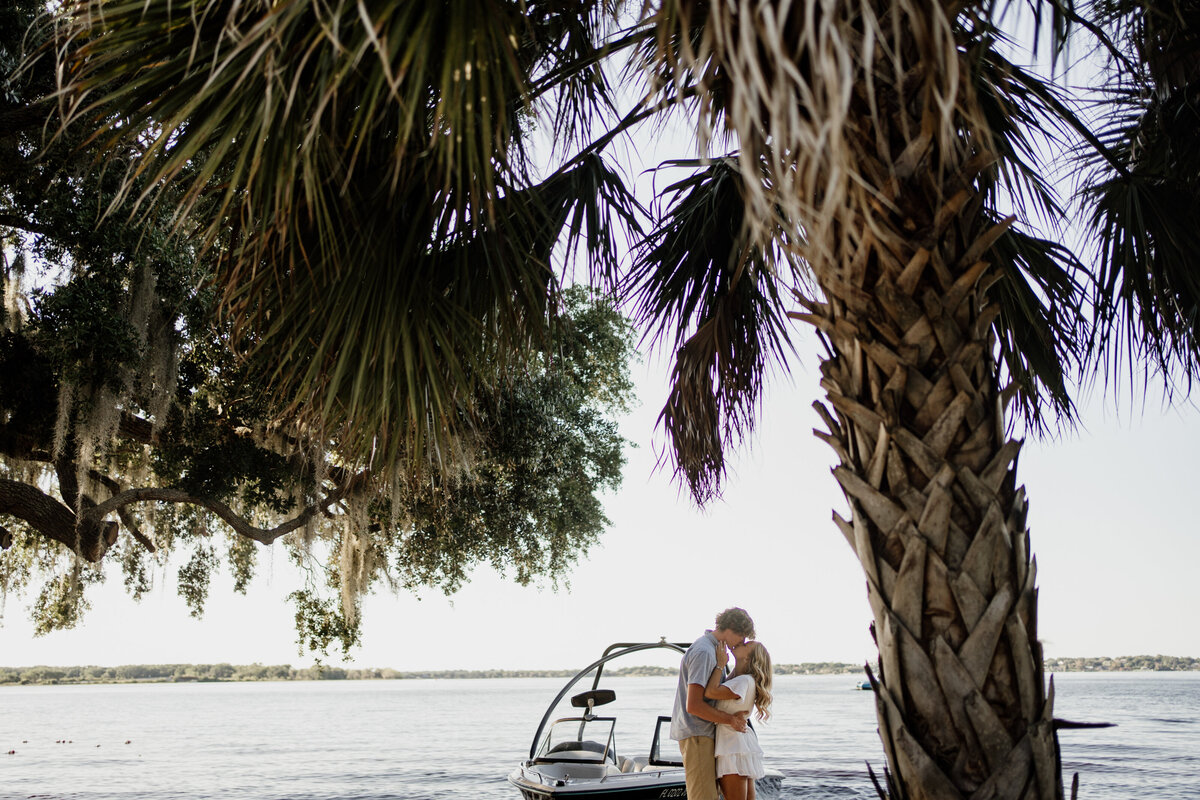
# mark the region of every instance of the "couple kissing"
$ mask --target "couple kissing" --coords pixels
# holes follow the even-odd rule
[[[707,631],[688,648],[681,662],[678,686],[672,715],[671,738],[678,741],[683,758],[688,800],[716,800],[723,795],[726,800],[755,800],[755,780],[765,775],[761,750],[754,729],[746,722],[752,708],[760,721],[768,718],[771,703],[772,669],[769,653],[763,645],[755,640],[754,622],[743,608],[728,608],[716,616],[714,629]],[[732,650],[735,666],[728,672],[728,658]]]

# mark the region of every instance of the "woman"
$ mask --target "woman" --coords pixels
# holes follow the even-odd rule
[[[770,656],[760,642],[748,641],[733,648],[736,665],[732,675],[722,684],[721,679],[728,656],[724,647],[718,648],[718,666],[713,672],[705,689],[705,698],[717,701],[717,708],[731,714],[748,713],[752,707],[756,708],[758,720],[766,720],[771,703],[772,669]],[[715,739],[716,771],[725,800],[755,800],[755,780],[765,775],[762,758],[762,751],[752,727],[740,733],[728,725],[717,725]]]

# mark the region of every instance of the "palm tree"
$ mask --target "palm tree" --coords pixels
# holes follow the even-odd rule
[[[64,29],[58,39],[70,80],[60,101],[66,123],[84,119],[110,141],[131,139],[145,151],[132,179],[143,175],[187,189],[176,212],[221,259],[217,280],[241,347],[275,397],[314,431],[341,435],[360,463],[406,478],[455,469],[479,412],[476,389],[496,388],[545,338],[560,306],[560,278],[549,266],[555,244],[583,241],[599,269],[615,270],[616,218],[632,221],[637,205],[599,155],[585,151],[548,178],[534,175],[529,154],[532,115],[551,101],[558,103],[557,130],[585,130],[608,93],[598,62],[602,7],[563,0],[525,5],[472,0],[429,3],[290,2],[117,2],[74,2],[55,18]],[[151,204],[162,196],[149,192],[125,199]]]
[[[1066,375],[1102,348],[1088,337],[1086,271],[1069,250],[1033,234],[1036,219],[1065,215],[1043,178],[1035,135],[1084,128],[1048,84],[1005,58],[998,24],[1008,4],[662,1],[625,20],[619,3],[452,0],[438,4],[94,1],[71,8],[78,45],[64,99],[73,117],[117,103],[123,114],[110,136],[150,130],[142,172],[188,186],[193,203],[179,211],[206,220],[207,242],[222,250],[227,304],[252,356],[274,356],[263,377],[285,397],[313,397],[295,411],[356,433],[364,462],[453,461],[453,438],[470,425],[467,387],[498,381],[555,314],[555,242],[588,243],[601,273],[616,277],[617,229],[637,230],[637,204],[599,153],[623,131],[665,109],[684,108],[699,118],[702,142],[731,141],[731,153],[673,165],[691,169],[660,198],[661,216],[622,283],[652,334],[677,349],[672,391],[663,415],[679,473],[699,502],[720,491],[724,451],[752,428],[765,365],[787,359],[789,318],[814,325],[824,346],[821,414],[851,514],[834,520],[864,566],[880,657],[873,683],[888,769],[881,792],[914,798],[1061,798],[1063,789],[1053,708],[1037,636],[1037,587],[1009,407],[1036,430],[1072,413]],[[1175,354],[1194,363],[1196,293],[1183,266],[1169,289],[1133,298],[1130,335],[1152,344],[1164,338],[1156,320],[1177,313]],[[560,146],[587,139],[594,119],[612,123],[540,181],[527,163],[528,122],[548,104]],[[602,62],[617,52],[635,53],[633,73],[651,76],[645,101],[619,120]],[[1035,39],[1048,28],[1058,48],[1075,13],[1068,5],[1036,5]],[[1131,171],[1109,141],[1092,139],[1107,164]],[[1106,327],[1111,283],[1091,299]],[[1165,262],[1147,257],[1136,264],[1142,282]],[[630,23],[609,36],[605,19]]]
[[[827,403],[816,405],[839,463],[834,472],[852,512],[834,520],[864,566],[880,658],[874,682],[891,795],[902,798],[1057,798],[1063,796],[1051,692],[1046,691],[1036,627],[1036,570],[1025,525],[1027,499],[1015,476],[1020,443],[1007,432],[1005,406],[1017,397],[1033,422],[1040,423],[1044,396],[1059,410],[1070,410],[1061,364],[1080,353],[1078,265],[1066,250],[1032,236],[998,208],[1005,178],[1041,211],[1061,213],[1030,162],[1026,125],[1048,126],[1063,108],[1046,85],[1003,58],[987,9],[971,7],[957,14],[935,4],[666,4],[657,18],[662,92],[694,92],[709,130],[730,130],[739,150],[676,190],[683,195],[643,251],[638,285],[643,316],[676,319],[676,381],[664,416],[681,470],[698,498],[710,495],[721,478],[721,448],[747,426],[760,370],[745,370],[745,353],[782,351],[779,296],[791,296],[800,309],[787,315],[815,326],[827,351],[820,370]],[[720,206],[741,209],[720,243],[692,238]],[[679,288],[678,272],[709,278]]]
[[[1104,25],[1130,31],[1158,92],[1139,82],[1126,91],[1144,114],[1126,118],[1097,140],[1047,84],[1005,59],[997,23],[1005,5],[881,3],[664,3],[654,19],[659,33],[650,60],[662,97],[696,97],[704,138],[726,133],[739,149],[672,187],[677,199],[643,248],[635,281],[641,315],[677,348],[674,385],[662,419],[674,443],[676,467],[700,500],[717,491],[723,472],[722,450],[750,426],[764,358],[785,352],[780,297],[790,295],[800,309],[787,315],[814,325],[827,352],[820,369],[827,402],[816,405],[840,464],[833,470],[852,512],[833,518],[864,566],[880,659],[872,680],[889,772],[879,794],[917,798],[1061,798],[1063,791],[1051,682],[1047,689],[1037,635],[1036,570],[1026,526],[1027,498],[1015,471],[1022,442],[1013,437],[1007,410],[1013,402],[1033,429],[1072,415],[1066,372],[1113,353],[1106,343],[1115,319],[1126,321],[1125,340],[1155,368],[1197,365],[1195,268],[1196,148],[1187,146],[1196,71],[1191,21],[1173,2],[1154,8],[1115,4],[1097,18]],[[1105,258],[1088,297],[1089,276],[1072,252],[1029,233],[1033,218],[1065,215],[1038,174],[1034,133],[1053,136],[1070,129],[1083,134],[1085,156],[1108,181],[1084,192],[1095,199]],[[1059,36],[1075,12],[1052,7],[1048,23]],[[1164,107],[1189,122],[1166,127]]]

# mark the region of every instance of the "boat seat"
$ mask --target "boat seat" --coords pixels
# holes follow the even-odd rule
[[[617,758],[615,748],[605,753],[605,745],[591,741],[565,741],[554,746],[542,756],[547,760],[558,761],[570,761],[574,760],[589,761],[598,761],[603,754],[604,761],[611,764],[619,764],[621,759]]]
[[[648,757],[639,757],[630,758],[622,758],[621,769],[622,772],[639,772],[648,766]]]

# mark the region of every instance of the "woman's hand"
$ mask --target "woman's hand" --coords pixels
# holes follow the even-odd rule
[[[718,642],[716,650],[717,665],[723,673],[728,663],[729,655],[727,647],[722,643]]]

